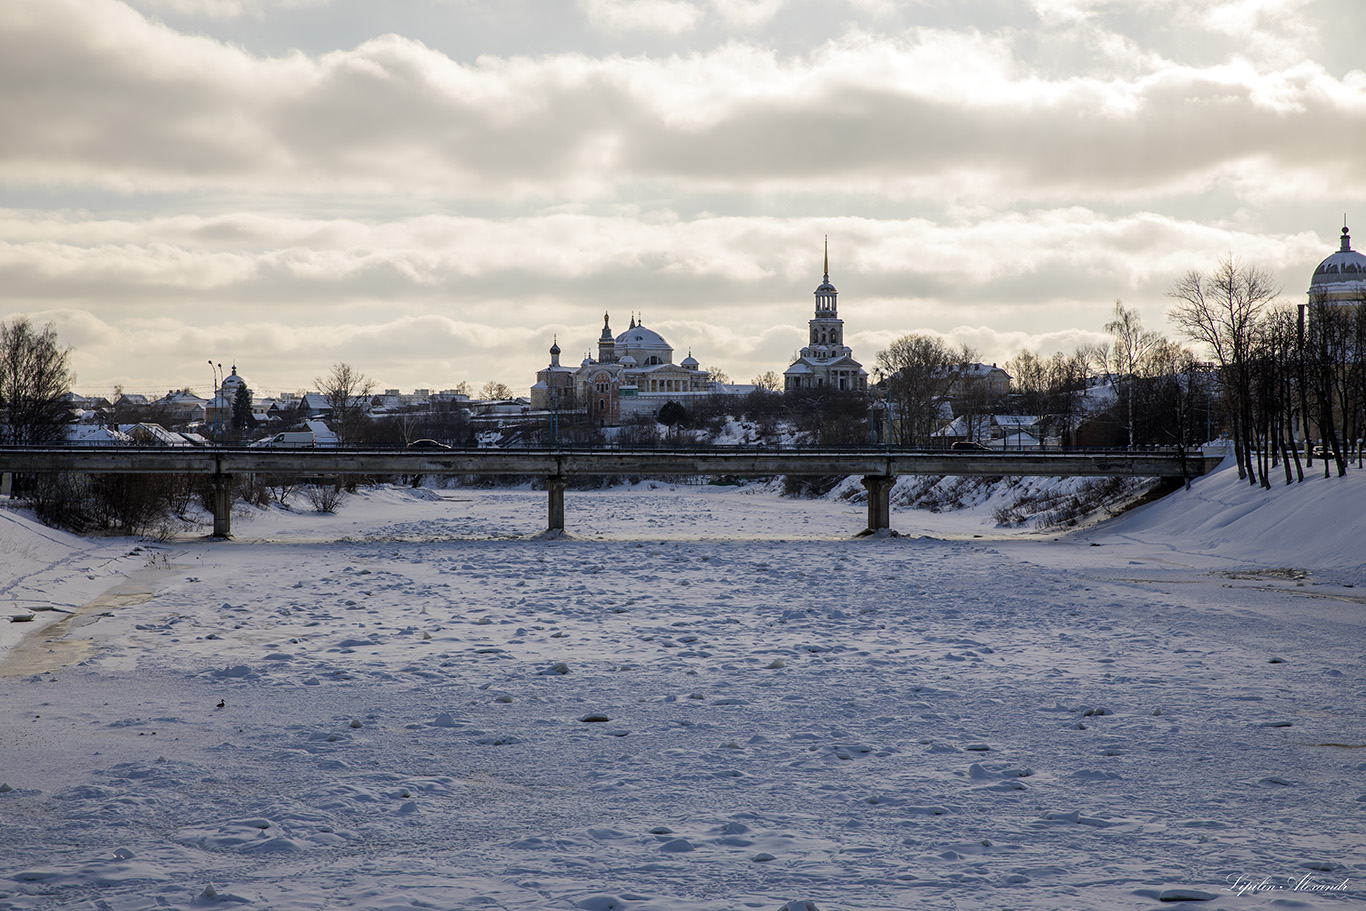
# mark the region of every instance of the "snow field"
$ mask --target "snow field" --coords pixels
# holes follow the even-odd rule
[[[641,488],[567,495],[569,539],[540,541],[545,495],[529,491],[368,491],[331,516],[274,512],[234,517],[236,541],[142,544],[24,539],[30,561],[13,584],[33,588],[102,559],[131,572],[155,597],[95,611],[63,633],[85,647],[51,654],[38,629],[0,665],[0,821],[0,908],[464,908],[674,911],[796,907],[830,909],[1236,907],[1338,908],[1362,896],[1366,767],[1359,562],[1279,563],[1241,522],[1296,510],[1219,476],[1121,519],[1072,536],[1004,535],[961,514],[946,537],[940,517],[897,512],[893,526],[922,536],[851,541],[863,510],[837,501],[789,501],[740,489]],[[1304,496],[1298,552],[1329,507]],[[1284,889],[1238,895],[1242,876],[1270,878]],[[1347,894],[1290,890],[1305,875],[1310,885],[1348,882]],[[1350,507],[1358,489],[1323,494]]]

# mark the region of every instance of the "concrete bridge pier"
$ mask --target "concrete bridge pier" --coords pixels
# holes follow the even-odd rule
[[[564,529],[564,502],[565,478],[559,475],[546,477],[546,486],[549,501],[548,520],[548,531],[554,533],[562,533]]]
[[[232,474],[216,473],[211,476],[212,492],[212,510],[214,518],[212,538],[226,539],[231,537],[231,524],[230,520],[231,508]]]
[[[890,491],[897,478],[889,476],[866,476],[861,480],[868,493],[868,509],[867,528],[860,534],[870,535],[890,529]]]

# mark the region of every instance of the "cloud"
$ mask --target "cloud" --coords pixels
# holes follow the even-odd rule
[[[1177,15],[1187,17],[1212,32],[1225,35],[1240,45],[1248,58],[1265,60],[1279,66],[1294,66],[1317,50],[1319,23],[1309,13],[1314,0],[1225,0],[1208,5],[1205,9],[1187,7]]]
[[[702,17],[702,10],[692,3],[681,0],[578,0],[589,20],[594,26],[609,32],[645,31],[676,35],[692,29]]]
[[[197,191],[457,198],[505,202],[540,200],[611,201],[639,193],[767,195],[1050,204],[1060,200],[1123,203],[1225,190],[1255,201],[1276,198],[1283,187],[1332,186],[1334,193],[1365,194],[1353,150],[1366,146],[1366,74],[1335,76],[1311,62],[1271,69],[1242,58],[1207,66],[1178,65],[1136,54],[1121,67],[1145,66],[1141,73],[1048,76],[1027,61],[1019,34],[917,28],[897,37],[852,30],[796,57],[734,41],[705,52],[659,58],[589,57],[574,53],[458,62],[418,42],[392,35],[328,54],[262,58],[204,37],[179,34],[104,0],[51,0],[19,7],[0,33],[0,80],[26,88],[0,97],[0,179],[18,185],[93,186],[140,192]]]
[[[710,0],[712,8],[727,26],[739,28],[752,28],[768,22],[787,4],[787,0]]]
[[[231,20],[245,17],[262,18],[271,10],[323,5],[332,0],[128,0],[132,6],[154,13],[167,13],[212,19]]]
[[[382,35],[337,48],[272,54],[210,36],[247,33],[212,16],[289,21],[270,0],[46,0],[7,8],[0,27],[0,112],[0,179],[14,208],[0,211],[0,280],[9,310],[53,316],[74,341],[84,379],[156,388],[195,381],[204,358],[232,358],[266,389],[293,389],[345,358],[386,385],[448,387],[463,379],[526,386],[557,332],[568,362],[593,347],[605,308],[618,323],[638,311],[677,346],[741,379],[784,367],[804,337],[825,234],[848,336],[865,365],[890,340],[911,331],[935,332],[1003,361],[1021,347],[1068,349],[1098,331],[1117,296],[1161,329],[1169,282],[1232,251],[1277,273],[1293,297],[1302,293],[1308,269],[1338,245],[1329,228],[1366,198],[1357,149],[1366,148],[1366,72],[1314,57],[1322,7],[1291,0],[1052,0],[1007,4],[992,22],[955,4],[860,2],[838,5],[839,26],[804,21],[808,6],[778,0],[586,1],[578,8],[596,33],[483,56],[460,53],[434,29]],[[154,16],[195,16],[203,34],[179,32]],[[467,5],[443,6],[458,22]]]

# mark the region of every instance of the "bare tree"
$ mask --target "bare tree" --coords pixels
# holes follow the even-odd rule
[[[704,369],[710,383],[728,384],[732,382],[728,373],[721,368],[715,366],[711,366]]]
[[[1241,262],[1229,253],[1209,275],[1191,271],[1168,290],[1167,295],[1177,301],[1167,315],[1187,338],[1209,347],[1220,367],[1220,383],[1230,404],[1239,477],[1267,485],[1269,481],[1259,477],[1252,460],[1252,381],[1251,358],[1256,330],[1264,311],[1281,292],[1269,273]]]
[[[1366,293],[1361,293],[1349,308],[1351,315],[1351,341],[1350,345],[1351,359],[1346,372],[1349,378],[1348,385],[1349,390],[1344,439],[1355,448],[1357,467],[1361,468],[1366,455],[1363,438],[1366,434]]]
[[[307,485],[304,489],[307,497],[316,512],[323,513],[334,513],[336,509],[346,497],[346,491],[340,483],[334,482],[322,482]]]
[[[480,389],[480,397],[485,400],[491,401],[498,400],[509,400],[515,397],[512,389],[505,384],[494,381],[489,381]]]
[[[768,370],[752,379],[750,383],[758,389],[767,392],[777,392],[782,390],[783,384],[782,377],[772,370]]]
[[[1302,349],[1296,315],[1290,308],[1278,307],[1271,310],[1261,324],[1257,339],[1256,400],[1257,424],[1260,433],[1266,440],[1272,463],[1283,463],[1286,484],[1292,483],[1291,462],[1295,463],[1297,478],[1303,481],[1303,471],[1293,437],[1296,414],[1296,381],[1300,374]],[[1263,457],[1264,472],[1268,470]]]
[[[1305,383],[1309,396],[1310,417],[1314,420],[1324,447],[1326,477],[1330,460],[1337,463],[1339,477],[1346,473],[1346,456],[1337,432],[1337,419],[1349,413],[1347,381],[1352,356],[1350,350],[1355,333],[1354,316],[1349,310],[1331,302],[1320,292],[1312,295],[1308,305],[1308,319],[1302,356],[1305,360]]]
[[[363,434],[363,423],[369,408],[369,399],[374,389],[374,382],[346,362],[337,362],[327,376],[315,379],[314,384],[327,402],[331,412],[329,424],[337,435],[339,445],[350,445],[359,440]]]
[[[1044,410],[1048,394],[1048,364],[1028,349],[1022,349],[1018,355],[1004,365],[1011,378],[1012,391],[1020,398],[1020,406],[1028,413],[1038,414]]]
[[[1134,432],[1134,388],[1136,380],[1148,372],[1149,359],[1166,342],[1158,332],[1143,329],[1141,319],[1136,311],[1125,308],[1120,300],[1115,300],[1113,319],[1105,325],[1105,331],[1111,335],[1111,343],[1100,351],[1105,361],[1100,365],[1106,373],[1110,383],[1121,397],[1127,416],[1127,444],[1130,449],[1135,445]]]
[[[1075,445],[1075,434],[1081,411],[1081,400],[1086,396],[1092,352],[1085,345],[1068,355],[1059,352],[1054,354],[1045,365],[1045,371],[1046,410],[1059,428],[1059,435],[1065,448]]]
[[[1130,420],[1132,429],[1135,424],[1139,425],[1142,440],[1175,447],[1183,462],[1183,475],[1186,453],[1195,432],[1195,403],[1201,394],[1197,360],[1189,349],[1174,341],[1162,339],[1146,353],[1144,359],[1144,376],[1132,383],[1131,398],[1134,402]]]
[[[27,444],[50,440],[59,436],[58,430],[66,421],[66,407],[61,399],[74,381],[74,375],[68,368],[68,359],[71,349],[58,345],[55,327],[50,322],[40,331],[35,330],[27,318],[21,316],[10,322],[0,323],[0,441],[15,444]]]
[[[962,369],[975,359],[975,354],[965,346],[951,350],[939,337],[911,334],[896,340],[876,356],[875,373],[886,385],[888,406],[892,419],[894,440],[901,445],[928,445],[931,435],[936,428],[940,404],[947,395],[953,383],[953,366]]]

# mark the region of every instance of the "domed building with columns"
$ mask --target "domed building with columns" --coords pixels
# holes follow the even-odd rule
[[[675,401],[686,406],[688,399],[713,394],[721,390],[690,353],[678,364],[673,363],[674,349],[659,333],[647,327],[632,314],[627,330],[614,336],[611,330],[609,314],[604,314],[604,325],[597,343],[597,357],[586,356],[578,366],[560,364],[561,350],[556,339],[550,349],[550,364],[537,372],[537,381],[531,388],[532,410],[585,415],[592,424],[610,426],[637,416],[655,417],[666,402]]]
[[[1315,321],[1340,308],[1366,308],[1366,256],[1352,249],[1349,227],[1343,225],[1339,249],[1321,261],[1313,273],[1307,293],[1307,301],[1299,306],[1299,331],[1302,343],[1314,331]],[[1361,446],[1361,430],[1355,408],[1344,409],[1342,400],[1334,400],[1328,412],[1329,420],[1322,420],[1322,404],[1297,417],[1296,439],[1300,441],[1312,441],[1329,449],[1333,440],[1349,448]],[[1346,363],[1329,368],[1345,379],[1349,367]],[[1329,333],[1353,330],[1342,325]],[[1362,316],[1359,309],[1354,316]],[[1310,382],[1310,390],[1317,384]]]
[[[1345,224],[1341,231],[1341,244],[1339,250],[1323,260],[1314,271],[1308,293],[1310,303],[1357,305],[1366,303],[1366,256],[1352,249],[1349,229]]]

